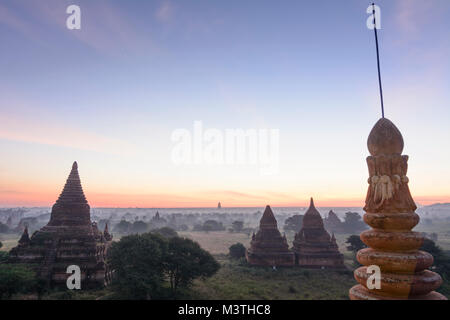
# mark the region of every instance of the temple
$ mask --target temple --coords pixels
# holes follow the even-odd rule
[[[324,224],[325,228],[328,232],[335,233],[342,233],[344,232],[343,223],[338,217],[331,209],[328,214],[328,217],[324,219]]]
[[[293,250],[295,254],[295,259],[296,265],[307,268],[315,268],[336,269],[345,268],[344,265],[343,255],[339,251],[334,234],[332,236],[325,230],[322,218],[316,208],[315,208],[313,199],[311,198],[309,209],[306,212],[303,219],[303,225],[299,232],[295,235],[295,239],[293,243]]]
[[[260,221],[260,226],[258,232],[252,236],[250,247],[246,252],[246,257],[249,264],[263,266],[294,266],[294,254],[289,249],[286,237],[281,235],[278,229],[276,220],[270,206],[267,206]]]
[[[360,284],[351,288],[349,294],[352,300],[397,300],[406,299],[445,300],[444,296],[434,291],[442,284],[441,276],[427,269],[433,265],[433,257],[428,253],[419,250],[423,243],[424,237],[422,233],[411,231],[419,223],[420,217],[415,213],[416,207],[408,186],[407,167],[408,156],[402,154],[404,144],[402,135],[395,125],[388,119],[382,118],[374,126],[369,136],[367,144],[371,156],[367,157],[367,163],[369,171],[369,185],[364,209],[365,213],[364,220],[373,229],[362,232],[360,238],[369,248],[361,250],[357,253],[357,259],[363,266],[354,271],[354,277]],[[378,266],[380,271],[379,286],[371,280],[372,272],[368,273],[368,266]]]
[[[106,226],[104,232],[98,230],[96,223],[92,223],[90,217],[90,207],[83,192],[78,172],[77,162],[74,162],[69,176],[61,194],[52,208],[50,222],[30,237],[26,227],[17,246],[10,251],[9,263],[24,263],[36,270],[38,277],[47,281],[50,286],[66,285],[67,277],[71,275],[66,273],[68,265],[79,265],[81,272],[81,288],[89,288],[100,287],[108,283],[110,277],[105,260],[107,251],[112,239]]]

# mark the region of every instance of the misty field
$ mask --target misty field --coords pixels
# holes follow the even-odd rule
[[[20,235],[16,235],[12,234],[13,235],[8,234],[8,235],[3,234],[1,235],[0,236],[0,241],[3,245],[0,249],[0,251],[8,251],[10,250],[17,245],[19,238],[20,240]]]
[[[226,231],[212,232],[194,232],[178,232],[179,236],[188,238],[193,240],[199,243],[202,248],[208,251],[212,254],[227,254],[230,246],[238,242],[242,243],[246,247],[248,247],[251,240],[251,236],[243,233],[231,233]]]

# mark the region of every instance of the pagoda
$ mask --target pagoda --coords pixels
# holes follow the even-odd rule
[[[296,265],[307,268],[317,268],[336,269],[345,268],[344,265],[343,255],[339,251],[334,234],[332,236],[325,230],[323,220],[320,214],[315,207],[313,199],[311,198],[309,208],[304,215],[302,229],[295,235],[295,239],[293,243],[293,249],[295,256]]]
[[[342,222],[336,214],[331,209],[328,214],[328,217],[324,219],[324,225],[326,230],[333,233],[342,233],[343,231],[343,224]]]
[[[83,192],[78,172],[77,162],[74,162],[69,176],[61,194],[52,208],[50,222],[40,230],[36,231],[30,238],[26,227],[17,246],[10,251],[9,263],[24,263],[35,269],[39,278],[46,280],[50,286],[65,286],[67,278],[71,275],[66,273],[68,265],[79,265],[81,272],[81,288],[87,288],[100,287],[106,284],[109,274],[105,261],[107,250],[111,243],[112,237],[106,227],[103,233],[98,230],[96,223],[91,222],[90,215],[90,207]]]
[[[286,237],[281,235],[278,229],[276,220],[270,206],[266,206],[264,213],[260,221],[260,226],[258,232],[252,236],[252,239],[250,243],[250,247],[246,252],[246,258],[249,264],[263,266],[270,266],[274,267],[279,266],[294,266],[294,254],[289,249]]]
[[[423,233],[411,231],[419,223],[420,217],[414,212],[417,208],[412,197],[408,186],[409,180],[407,176],[408,163],[408,155],[402,155],[404,144],[402,135],[395,125],[388,119],[382,118],[374,126],[369,136],[367,144],[371,156],[367,157],[367,163],[369,171],[369,185],[364,210],[364,221],[374,229],[364,231],[360,236],[361,240],[369,247],[358,252],[357,259],[363,266],[354,271],[354,277],[360,283],[349,290],[350,298],[356,300],[391,300],[412,299],[435,300],[447,299],[442,295],[434,291],[441,285],[442,280],[439,275],[429,270],[433,263],[433,258],[430,254],[420,250],[424,240]],[[368,266],[378,266],[380,271],[379,286],[374,286],[371,280],[372,272],[367,272]]]

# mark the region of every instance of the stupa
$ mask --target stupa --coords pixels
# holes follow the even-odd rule
[[[278,229],[276,220],[270,206],[266,206],[264,213],[260,221],[260,226],[258,232],[252,236],[252,239],[250,243],[250,247],[246,252],[246,258],[249,264],[263,266],[294,266],[294,254],[289,249],[286,237],[281,235]]]
[[[315,207],[313,199],[311,197],[309,209],[306,212],[303,219],[303,225],[299,232],[295,235],[295,239],[293,243],[293,250],[295,253],[295,260],[297,265],[307,268],[316,268],[337,269],[344,268],[343,256],[339,251],[334,234],[332,236],[325,230],[322,217]]]
[[[112,239],[106,227],[103,233],[98,230],[96,223],[92,223],[90,217],[90,207],[83,192],[78,172],[77,162],[74,162],[69,176],[61,194],[52,208],[50,222],[40,230],[36,231],[30,238],[26,227],[17,247],[10,251],[9,263],[26,263],[36,270],[38,277],[47,280],[50,285],[55,286],[61,285],[65,286],[67,278],[70,274],[66,273],[68,265],[79,265],[81,272],[81,288],[91,288],[105,285],[110,276],[105,261],[107,251]]]
[[[369,248],[361,250],[357,253],[357,259],[363,266],[354,271],[354,277],[360,283],[349,290],[350,298],[356,300],[380,300],[421,299],[428,300],[447,299],[442,295],[434,291],[442,284],[441,276],[427,269],[433,264],[433,257],[428,253],[418,250],[422,245],[424,238],[422,233],[411,231],[419,222],[419,216],[415,213],[416,207],[408,186],[409,180],[407,176],[408,156],[402,154],[404,143],[402,135],[395,125],[388,119],[382,118],[374,126],[369,136],[367,144],[371,156],[367,157],[367,161],[369,172],[369,185],[364,210],[364,221],[374,229],[365,231],[360,235],[361,239]],[[372,274],[367,272],[367,268],[373,265],[379,267],[381,272],[379,289],[368,279]]]

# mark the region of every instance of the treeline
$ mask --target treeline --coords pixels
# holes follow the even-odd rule
[[[355,212],[349,212],[345,213],[344,221],[342,221],[338,218],[334,212],[330,211],[327,218],[323,219],[324,225],[329,232],[333,232],[337,234],[347,234],[358,233],[367,229],[368,227],[364,222],[359,214]],[[288,232],[291,231],[295,232],[299,232],[302,227],[303,223],[303,219],[304,215],[294,215],[285,220],[284,231]]]

